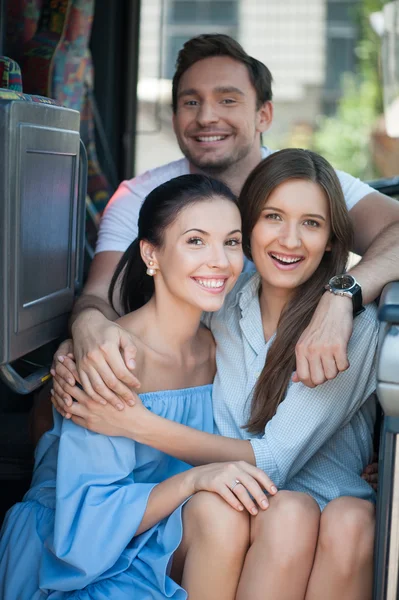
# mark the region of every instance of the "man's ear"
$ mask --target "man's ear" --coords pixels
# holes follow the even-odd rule
[[[158,270],[159,266],[157,261],[156,250],[155,246],[146,240],[140,240],[140,251],[142,259],[148,268],[150,266]]]
[[[272,123],[273,117],[273,105],[271,101],[267,101],[258,109],[257,114],[257,130],[259,133],[263,133],[269,129]]]

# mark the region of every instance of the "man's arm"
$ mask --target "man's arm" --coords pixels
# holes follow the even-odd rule
[[[360,200],[350,211],[354,229],[354,251],[363,255],[362,260],[349,271],[362,285],[363,303],[369,303],[377,298],[386,284],[399,278],[399,202],[378,192],[372,192]],[[345,297],[336,296],[330,293],[324,293],[309,325],[303,333],[296,347],[297,370],[293,381],[301,381],[310,387],[321,384],[348,368],[347,345],[352,333],[353,321],[351,300]]]

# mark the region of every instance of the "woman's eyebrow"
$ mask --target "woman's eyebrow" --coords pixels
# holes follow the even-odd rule
[[[192,228],[192,229],[187,230],[181,234],[184,235],[189,232],[194,231],[201,233],[205,235],[209,235],[209,233],[203,230],[196,228]]]
[[[319,214],[315,213],[307,213],[300,215],[303,217],[307,217],[318,218],[324,221],[326,221],[326,218],[323,216]],[[265,206],[263,210],[272,210],[276,212],[283,213],[284,215],[284,211],[283,210],[276,207],[269,206]]]
[[[196,231],[194,232],[198,232],[204,235],[209,235],[209,232],[196,228],[192,228],[192,229],[187,230],[181,234],[184,235],[189,232]],[[236,229],[227,233],[226,235],[231,235],[235,233],[241,233],[241,229]]]

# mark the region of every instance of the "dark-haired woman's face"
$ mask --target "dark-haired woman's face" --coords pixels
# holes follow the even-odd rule
[[[263,287],[279,288],[283,294],[290,293],[301,284],[308,280],[318,267],[325,252],[330,249],[329,242],[331,229],[328,199],[320,186],[308,180],[290,180],[278,186],[270,195],[251,235],[251,250],[255,265],[263,280]]]
[[[241,240],[241,219],[239,211],[234,203],[221,197],[216,197],[210,200],[199,201],[182,210],[172,224],[165,230],[162,248],[155,250],[157,272],[154,279],[157,297],[168,294],[203,311],[217,311],[222,305],[226,294],[231,290],[243,267],[243,258]]]

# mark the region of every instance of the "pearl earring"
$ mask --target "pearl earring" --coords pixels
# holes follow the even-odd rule
[[[149,267],[147,269],[146,273],[150,276],[154,276],[156,274],[156,270],[157,269],[153,268],[154,263],[151,259],[149,262]]]

